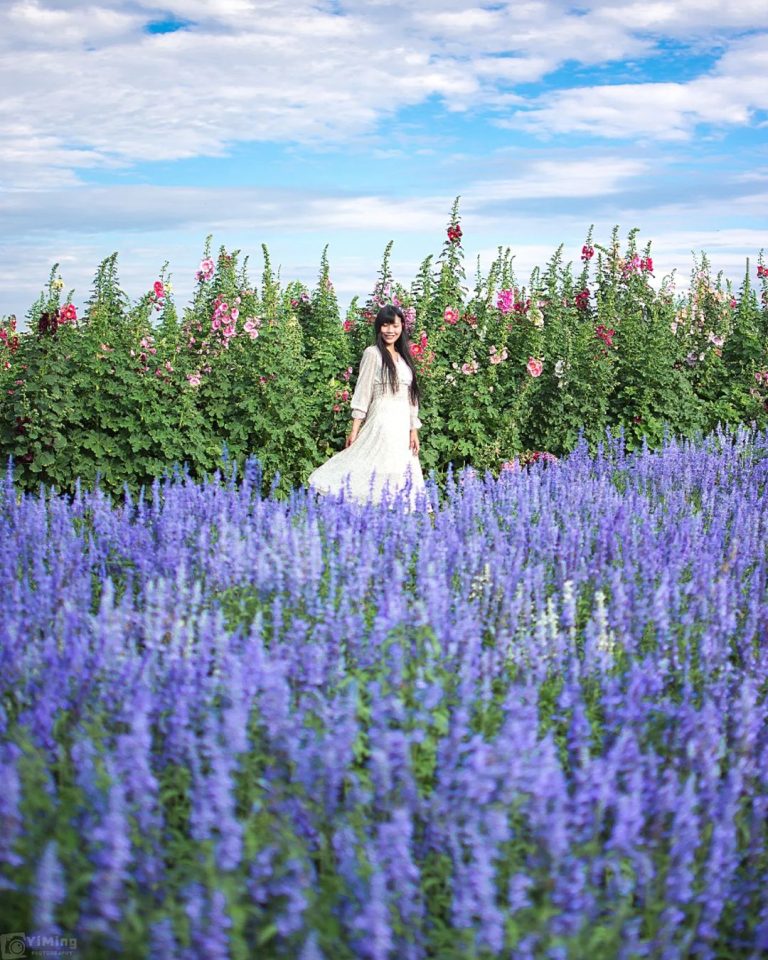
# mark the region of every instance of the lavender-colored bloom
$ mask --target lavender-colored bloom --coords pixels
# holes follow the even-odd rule
[[[46,846],[37,871],[35,889],[34,924],[36,933],[45,936],[59,935],[62,931],[56,919],[56,910],[66,899],[66,889],[63,871],[58,859],[56,841],[52,840]]]
[[[21,751],[16,744],[0,744],[0,780],[2,784],[0,791],[0,862],[15,868],[23,863],[21,856],[14,849],[16,839],[20,835],[22,827],[21,802],[21,783],[17,766]]]
[[[593,455],[585,442],[553,469],[520,471],[502,479],[456,471],[427,491],[435,513],[365,506],[296,489],[285,496],[264,486],[256,463],[197,482],[181,471],[137,496],[113,502],[100,491],[20,496],[7,479],[0,493],[0,889],[29,885],[38,925],[53,927],[71,909],[83,936],[105,938],[115,955],[126,916],[157,957],[252,952],[254,931],[269,937],[266,951],[316,960],[337,934],[341,953],[419,960],[438,951],[447,918],[477,950],[523,958],[578,954],[585,931],[604,923],[618,957],[759,954],[765,947],[766,818],[768,814],[768,649],[762,641],[768,630],[768,433],[738,430],[631,452],[623,436],[609,437]],[[168,888],[178,894],[179,912],[161,916]],[[73,853],[70,829],[83,839]]]
[[[149,945],[148,960],[175,960],[179,955],[179,947],[170,918],[166,917],[155,922],[150,926],[149,935]]]

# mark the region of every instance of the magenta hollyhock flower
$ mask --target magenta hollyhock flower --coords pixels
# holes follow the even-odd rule
[[[581,258],[585,263],[589,261],[594,255],[594,247],[590,244],[586,244],[582,247]]]
[[[449,306],[445,308],[444,314],[444,318],[445,322],[451,325],[455,325],[458,321],[459,317],[459,313],[458,309]]]
[[[543,361],[537,358],[530,357],[526,365],[527,369],[530,375],[535,378],[540,376],[543,370]]]
[[[77,313],[76,308],[73,304],[69,303],[63,306],[60,310],[59,319],[59,323],[73,322],[77,320]]]
[[[157,298],[162,299],[165,295],[165,291],[164,284],[158,280],[153,284],[154,293]]]
[[[510,289],[501,289],[497,296],[497,308],[502,314],[506,315],[514,310],[515,298],[514,290]]]

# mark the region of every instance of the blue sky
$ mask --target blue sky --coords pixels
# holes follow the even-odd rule
[[[698,250],[737,282],[765,242],[768,185],[768,6],[763,0],[745,0],[736,7],[711,0],[561,2],[477,3],[446,0],[329,2],[244,0],[7,0],[0,14],[0,313],[23,316],[57,261],[78,305],[86,299],[97,262],[117,249],[123,286],[133,298],[148,290],[167,259],[180,306],[190,297],[205,237],[248,254],[257,275],[265,242],[284,280],[313,281],[326,243],[340,300],[370,293],[386,242],[392,241],[395,277],[408,284],[425,255],[439,251],[453,198],[460,194],[467,261],[488,263],[499,245],[511,247],[521,281],[563,242],[567,256],[577,260],[585,232],[594,223],[596,240],[607,240],[614,223],[652,242],[658,275],[676,269],[682,290]]]

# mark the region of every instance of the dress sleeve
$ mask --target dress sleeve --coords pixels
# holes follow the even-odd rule
[[[365,419],[372,396],[378,360],[376,348],[367,348],[364,352],[361,360],[358,378],[351,402],[352,411],[351,415],[353,419]]]
[[[410,403],[410,430],[417,430],[421,428],[422,424],[419,418],[419,408],[418,403]]]

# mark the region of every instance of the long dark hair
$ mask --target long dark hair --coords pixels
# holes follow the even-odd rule
[[[404,312],[399,306],[385,305],[379,309],[375,319],[374,325],[376,337],[376,343],[382,358],[385,382],[394,393],[399,389],[399,382],[395,363],[381,335],[381,329],[384,324],[392,322],[395,318],[399,318],[402,323],[401,333],[394,345],[398,353],[402,356],[412,373],[412,379],[409,389],[409,398],[411,403],[418,403],[420,395],[415,365],[410,350]]]

